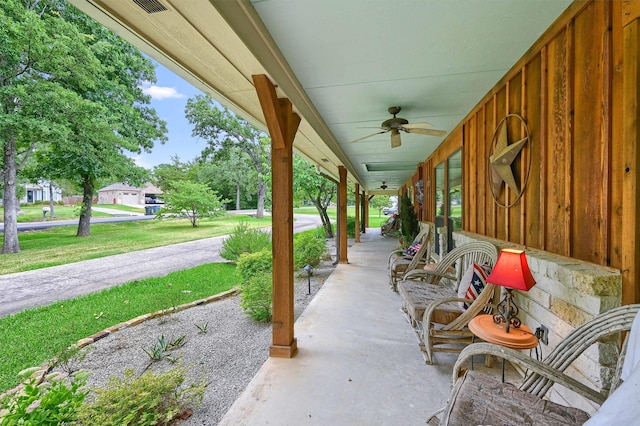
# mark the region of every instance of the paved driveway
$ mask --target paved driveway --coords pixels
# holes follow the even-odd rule
[[[134,280],[162,276],[174,271],[189,268],[208,263],[226,261],[218,255],[225,236],[211,238],[106,257],[19,273],[0,275],[0,317],[33,307],[47,305],[59,300],[63,300],[91,293]],[[294,233],[318,227],[321,223],[320,218],[314,215],[295,215]]]

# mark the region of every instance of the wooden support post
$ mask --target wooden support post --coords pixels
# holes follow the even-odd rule
[[[265,75],[253,75],[253,80],[267,124],[272,142],[272,152],[271,159],[273,188],[272,193],[272,236],[273,270],[272,277],[273,295],[272,344],[270,348],[270,356],[288,358],[293,357],[297,350],[297,341],[294,336],[293,256],[293,141],[301,118],[292,111],[291,102],[287,99],[278,99],[273,85]]]
[[[366,234],[366,228],[368,225],[368,213],[367,209],[368,205],[368,200],[365,193],[364,190],[361,194],[361,199],[360,197],[361,203],[360,202],[361,208],[361,232],[362,234]]]
[[[640,151],[637,144],[640,139],[640,127],[638,123],[640,95],[640,19],[635,19],[625,26],[624,31],[623,124],[623,152],[624,166],[622,212],[622,227],[621,232],[624,237],[622,241],[622,276],[623,280],[622,299],[622,304],[631,304],[640,302],[640,268],[638,264],[640,257],[640,226],[639,222],[640,202],[640,172],[638,168],[640,164]]]
[[[360,196],[359,185],[357,182],[355,185],[355,242],[360,244]]]
[[[338,215],[339,227],[339,263],[348,263],[347,248],[347,193],[347,169],[343,166],[339,166],[339,175],[340,179],[338,187],[338,195],[339,199],[338,203],[339,207]]]
[[[370,201],[372,197],[373,199],[373,195],[369,196],[366,195],[366,192],[365,194],[365,203],[364,201],[365,210],[364,214],[365,220],[365,226],[366,228],[370,227],[369,220],[369,215]]]

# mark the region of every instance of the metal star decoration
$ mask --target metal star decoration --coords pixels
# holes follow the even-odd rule
[[[496,197],[499,195],[503,182],[507,184],[512,191],[517,195],[521,193],[519,184],[515,179],[511,165],[514,161],[522,149],[524,145],[528,140],[528,136],[510,145],[508,141],[507,123],[503,120],[498,136],[493,155],[489,158],[492,168],[492,178],[494,193]]]

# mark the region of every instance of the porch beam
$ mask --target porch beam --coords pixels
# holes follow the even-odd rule
[[[278,99],[273,85],[265,75],[254,75],[252,76],[272,141],[271,163],[272,171],[272,255],[273,268],[272,279],[273,296],[272,341],[269,355],[273,357],[292,358],[297,350],[297,341],[294,335],[293,255],[293,141],[301,119],[293,112],[292,105],[288,99]]]

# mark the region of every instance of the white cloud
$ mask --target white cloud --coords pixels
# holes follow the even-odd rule
[[[141,86],[143,93],[151,96],[155,100],[159,100],[175,98],[183,98],[187,96],[183,94],[172,87],[167,87],[152,85],[149,83],[145,83]]]

